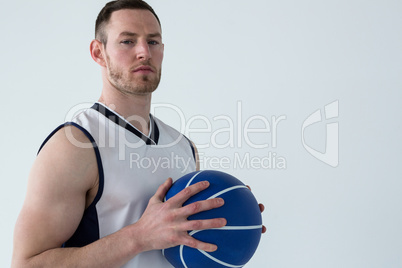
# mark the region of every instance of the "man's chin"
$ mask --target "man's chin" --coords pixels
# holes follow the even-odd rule
[[[136,95],[143,96],[151,94],[156,90],[157,86],[152,86],[148,85],[140,86],[137,85],[135,88],[131,88],[127,90],[123,90],[127,93],[131,95]]]

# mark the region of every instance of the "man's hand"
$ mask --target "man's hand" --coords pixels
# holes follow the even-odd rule
[[[265,207],[264,205],[260,203],[259,206],[261,213],[264,212],[265,208]],[[263,224],[262,229],[262,233],[265,233],[266,232],[266,228]],[[248,187],[251,192],[251,187],[248,185],[246,185],[247,189]]]
[[[259,206],[261,213],[265,210],[265,206],[264,205],[260,203]],[[266,232],[266,228],[263,224],[262,229],[262,233],[265,233]]]
[[[141,245],[142,250],[162,249],[182,245],[210,252],[217,250],[217,246],[212,244],[202,242],[190,236],[187,231],[194,230],[201,230],[213,228],[219,228],[226,225],[226,220],[222,218],[203,220],[195,220],[189,221],[187,218],[191,215],[204,211],[220,207],[224,204],[224,199],[218,198],[195,202],[186,206],[182,206],[190,197],[209,187],[209,182],[205,181],[197,183],[186,188],[165,202],[163,200],[167,192],[172,185],[172,180],[170,177],[165,183],[160,186],[155,194],[150,200],[146,209],[139,221],[135,224],[139,232],[147,235],[140,235],[142,241],[138,241]]]

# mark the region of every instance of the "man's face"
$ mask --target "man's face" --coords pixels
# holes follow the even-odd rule
[[[162,42],[160,25],[154,15],[149,10],[123,9],[112,13],[110,20],[105,30],[107,35],[106,56],[107,78],[112,85],[121,92],[125,94],[143,95],[151,93],[156,89],[160,81],[164,47]]]

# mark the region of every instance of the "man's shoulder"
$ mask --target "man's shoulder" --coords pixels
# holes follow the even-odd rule
[[[53,131],[45,141],[39,150],[38,155],[43,154],[45,152],[49,154],[53,151],[63,152],[63,155],[72,155],[73,159],[80,155],[83,156],[87,155],[91,156],[93,153],[93,143],[83,129],[77,125],[72,123],[65,123],[60,126]]]

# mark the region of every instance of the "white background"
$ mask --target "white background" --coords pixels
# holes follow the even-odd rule
[[[272,133],[250,134],[250,140],[257,144],[269,143],[269,148],[257,149],[246,143],[243,136],[235,146],[220,149],[213,146],[199,150],[202,155],[217,158],[249,155],[262,158],[270,152],[287,160],[285,169],[228,166],[222,169],[249,183],[259,201],[265,204],[264,223],[268,228],[254,257],[246,267],[402,267],[402,200],[401,143],[402,119],[401,93],[402,55],[402,2],[373,0],[307,1],[286,0],[212,1],[149,0],[162,21],[165,50],[162,82],[153,99],[155,104],[168,103],[180,108],[187,120],[202,115],[209,119],[214,131],[228,126],[223,120],[213,120],[215,116],[226,115],[242,128],[248,118],[258,115],[270,121],[272,116],[287,116],[277,127],[277,147],[271,145]],[[67,113],[77,103],[97,101],[101,88],[100,71],[89,55],[89,47],[97,14],[106,2],[102,1],[24,1],[0,2],[1,134],[0,202],[1,206],[0,265],[10,267],[13,228],[24,198],[28,174],[38,148],[45,137],[64,120]],[[333,101],[339,101],[339,117],[330,121],[339,123],[339,166],[334,168],[314,158],[303,147],[301,140],[301,126],[309,115]],[[325,152],[326,121],[311,126],[305,133],[307,145]],[[156,115],[177,127],[183,125],[172,111],[159,112],[155,109]],[[193,133],[190,137],[198,144],[207,142],[213,133]],[[242,107],[242,123],[237,119],[239,101]],[[262,128],[264,122],[256,120],[253,127]],[[221,133],[219,142],[224,143],[227,133]],[[204,127],[199,120],[194,126]]]

